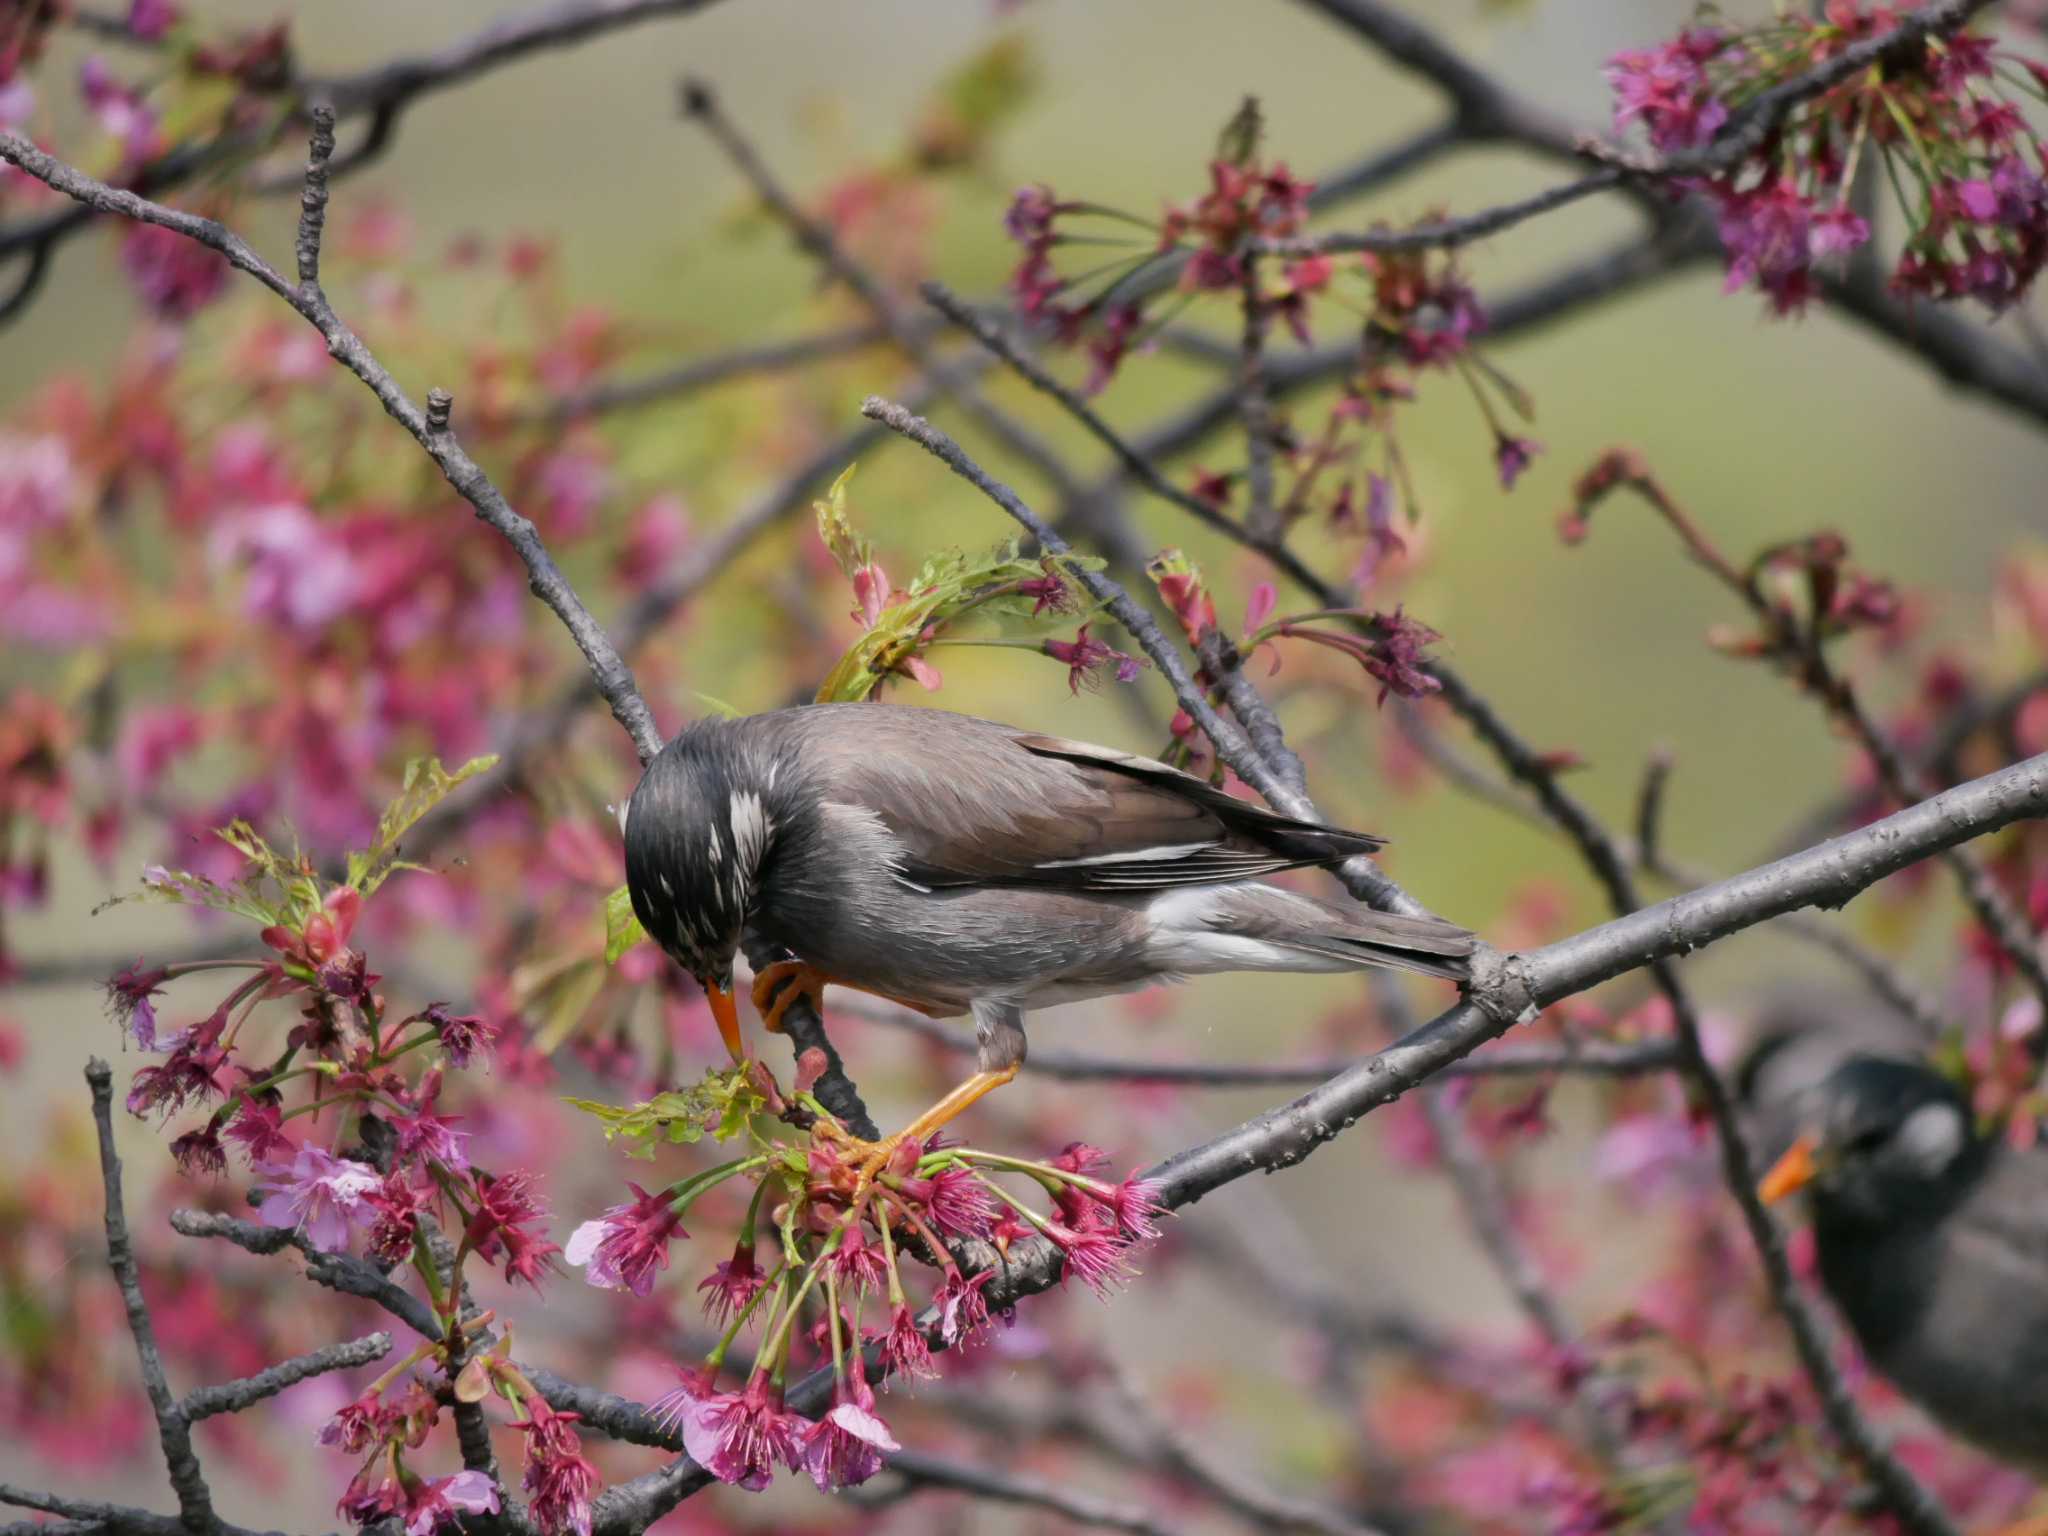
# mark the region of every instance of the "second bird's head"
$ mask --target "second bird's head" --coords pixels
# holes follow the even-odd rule
[[[1809,1187],[1820,1211],[1834,1220],[1874,1227],[1939,1214],[1969,1182],[1983,1151],[1966,1100],[1950,1080],[1918,1063],[1873,1056],[1851,1056],[1800,1097],[1799,1119],[1803,1129],[1760,1184],[1759,1194],[1767,1203]]]
[[[680,734],[649,764],[628,805],[622,826],[628,891],[636,918],[662,949],[703,984],[728,1045],[737,1041],[736,1011],[732,995],[734,958],[758,900],[764,868],[776,845],[785,809],[776,792],[782,764],[757,761],[721,722],[711,720]]]

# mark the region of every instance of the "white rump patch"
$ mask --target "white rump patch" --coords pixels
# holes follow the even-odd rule
[[[1249,882],[1230,885],[1183,887],[1164,892],[1150,900],[1145,911],[1151,928],[1146,947],[1147,958],[1157,969],[1188,976],[1230,971],[1275,971],[1300,972],[1347,971],[1357,967],[1346,960],[1231,930],[1230,901],[1256,891],[1262,899],[1287,902],[1287,892]]]

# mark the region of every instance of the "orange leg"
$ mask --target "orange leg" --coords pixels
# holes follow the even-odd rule
[[[1012,1081],[1020,1067],[1015,1061],[1001,1069],[978,1071],[897,1132],[875,1143],[846,1137],[859,1160],[861,1190],[885,1165],[898,1146],[910,1139],[926,1139],[993,1090]],[[824,988],[833,984],[880,997],[913,1010],[930,1014],[931,1010],[915,1001],[851,983],[795,959],[772,963],[756,973],[751,993],[766,1030],[779,1033],[784,1030],[783,1016],[797,998],[807,998],[814,1009],[819,1008]]]
[[[860,1155],[860,1176],[855,1199],[857,1204],[859,1194],[886,1164],[899,1145],[908,1140],[924,1140],[949,1123],[986,1095],[1011,1081],[1018,1074],[1019,1064],[1013,1063],[999,1070],[977,1072],[952,1090],[899,1131],[877,1142],[856,1144]]]
[[[2044,1513],[2001,1527],[1994,1531],[1986,1533],[1986,1536],[2048,1536],[2048,1513]]]

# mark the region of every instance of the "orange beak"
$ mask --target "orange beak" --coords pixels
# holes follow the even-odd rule
[[[745,1057],[734,995],[730,987],[721,987],[707,979],[700,978],[705,989],[707,999],[723,1039],[734,1061],[744,1061]]]
[[[1818,1140],[1810,1134],[1801,1134],[1765,1175],[1758,1185],[1757,1192],[1759,1199],[1766,1204],[1775,1203],[1809,1184],[1819,1171],[1814,1156]]]

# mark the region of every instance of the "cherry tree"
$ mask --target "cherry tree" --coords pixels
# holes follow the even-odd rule
[[[1803,1239],[1766,1206],[1728,1038],[1684,957],[1772,923],[1864,1028],[1934,1055],[2015,1145],[2038,1135],[2048,986],[2048,556],[2015,548],[1962,628],[1929,619],[1946,597],[1862,565],[1840,532],[1796,510],[1761,548],[1734,547],[1647,450],[1543,439],[1540,381],[1510,375],[1494,346],[1711,263],[1731,312],[1772,325],[1827,311],[2033,428],[2048,420],[2048,372],[2025,306],[2048,252],[2042,15],[2015,2],[1731,8],[1602,60],[1611,120],[1564,122],[1408,10],[1376,0],[1309,0],[1339,38],[1409,71],[1442,99],[1438,122],[1311,177],[1252,100],[1229,101],[1149,207],[1026,175],[1001,220],[1015,260],[1000,289],[973,296],[932,239],[1033,88],[1027,11],[911,108],[904,149],[817,189],[789,184],[710,78],[680,80],[676,108],[815,269],[832,321],[801,336],[648,367],[641,319],[579,291],[544,239],[470,237],[420,260],[394,208],[352,201],[351,176],[405,146],[411,107],[498,68],[704,9],[703,0],[558,0],[440,48],[341,76],[300,58],[288,24],[246,31],[138,0],[122,15],[38,0],[0,13],[0,325],[34,311],[57,264],[108,241],[147,318],[104,378],[38,378],[0,432],[0,620],[11,654],[0,728],[0,919],[52,903],[51,870],[87,860],[117,901],[181,906],[192,924],[162,952],[60,960],[0,936],[0,977],[104,985],[120,1059],[87,1069],[93,1133],[13,1174],[0,1209],[9,1328],[0,1414],[40,1475],[0,1489],[28,1530],[236,1536],[267,1518],[245,1490],[314,1446],[350,1525],[612,1536],[771,1519],[735,1494],[802,1480],[826,1495],[791,1520],[937,1526],[961,1498],[1126,1532],[1203,1528],[1949,1532],[2023,1508],[2029,1485],[1920,1425],[1838,1336]],[[1546,886],[1470,922],[1485,940],[1458,990],[1362,983],[1317,1056],[1233,1061],[1044,1045],[1025,1072],[1072,1085],[1029,1117],[991,1107],[863,1177],[846,1149],[878,1135],[858,1066],[885,1032],[940,1078],[973,1046],[966,1033],[860,997],[788,1001],[780,1032],[728,1059],[703,997],[634,922],[613,808],[676,728],[713,709],[936,694],[967,649],[1010,650],[1075,709],[1113,703],[1164,759],[1296,818],[1323,820],[1349,765],[1298,719],[1367,716],[1386,781],[1555,838],[1609,910],[1577,931]],[[1666,846],[1674,761],[1648,750],[1631,825],[1597,814],[1533,702],[1494,697],[1416,596],[1432,544],[1482,536],[1440,517],[1414,447],[1424,417],[1465,439],[1518,517],[1548,516],[1557,560],[1598,559],[1610,523],[1641,518],[1669,545],[1659,579],[1711,591],[1724,620],[1702,643],[1801,699],[1847,755],[1820,805],[1791,803],[1776,857],[1696,868]],[[1219,1191],[1363,1134],[1369,1116],[1417,1177],[1444,1179],[1519,1319],[1512,1343],[1370,1307]],[[1251,1469],[1249,1393],[1190,1425],[1137,1382],[1100,1333],[1186,1268],[1228,1286],[1249,1330],[1300,1350],[1296,1395],[1341,1446],[1311,1479]],[[1598,1178],[1653,1237],[1629,1299],[1591,1315],[1524,1157],[1568,1120],[1597,1140]],[[721,523],[696,520],[686,484],[648,411],[733,397],[726,457],[770,465],[773,484]],[[1354,205],[1474,144],[1522,149],[1530,185],[1508,202],[1365,223]],[[1098,1148],[1083,1101],[1142,1116],[1213,1089],[1264,1094],[1270,1106],[1220,1133]],[[1636,227],[1518,287],[1494,284],[1481,257],[1595,202],[1620,205]],[[739,614],[768,548],[779,615],[731,683],[693,668],[691,634]],[[927,547],[853,468],[888,453],[968,535]],[[1336,871],[1356,901],[1425,916],[1426,854]],[[146,1453],[153,1429],[171,1509],[77,1492]],[[808,436],[757,393],[828,376],[841,409]],[[1563,512],[1524,506],[1531,465],[1573,456]],[[0,1060],[43,1050],[33,1009],[0,1008]],[[121,1117],[151,1131],[145,1189],[124,1192]],[[45,1257],[100,1243],[110,1267],[51,1285]],[[1173,408],[1134,422],[1130,382],[1151,370]],[[298,199],[289,249],[256,233],[276,196]],[[1186,531],[1160,544],[1131,510],[1140,496]],[[1867,891],[1882,933],[1830,915]]]

